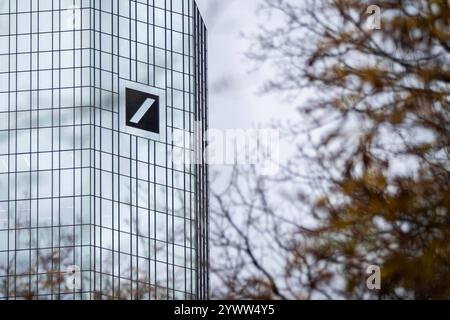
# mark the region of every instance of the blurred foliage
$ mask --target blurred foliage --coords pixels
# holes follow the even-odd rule
[[[302,299],[317,298],[450,299],[450,144],[450,0],[387,0],[383,1],[325,0],[304,1],[264,0],[260,12],[264,22],[248,56],[262,66],[270,66],[276,73],[265,89],[279,94],[298,106],[300,119],[296,124],[279,125],[285,136],[296,138],[298,151],[279,177],[263,178],[248,169],[246,179],[238,179],[244,170],[237,168],[226,192],[215,195],[215,216],[220,221],[215,224],[214,240],[219,252],[219,261],[214,261],[216,278],[221,284],[215,292],[217,297]],[[382,273],[382,288],[378,292],[366,289],[367,265],[380,265]],[[381,29],[368,28],[368,5],[377,5],[381,10]],[[273,194],[277,185],[286,187],[297,195],[281,201],[293,201],[288,211]],[[310,97],[305,104],[304,97]]]

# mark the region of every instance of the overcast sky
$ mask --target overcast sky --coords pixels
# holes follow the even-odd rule
[[[260,0],[197,0],[209,32],[209,102],[210,128],[249,128],[266,123],[276,118],[282,118],[287,119],[294,111],[292,106],[283,105],[274,95],[261,94],[261,89],[264,80],[271,76],[267,72],[255,71],[254,67],[244,55],[249,46],[249,41],[242,36],[243,33],[249,35],[257,30],[259,20],[255,12]]]
[[[260,0],[196,0],[206,24],[208,31],[209,44],[208,48],[209,70],[209,126],[213,129],[233,129],[270,128],[270,123],[274,120],[291,120],[298,114],[293,106],[283,102],[278,95],[262,93],[262,87],[265,81],[271,78],[271,71],[266,68],[257,68],[244,56],[252,42],[242,35],[248,36],[256,32],[261,19],[256,13]],[[286,163],[294,149],[291,144],[280,141],[280,152],[276,152],[275,158],[280,157],[279,161]],[[210,168],[217,173],[222,173],[225,178],[231,166],[219,166],[215,165]],[[217,191],[226,185],[225,180],[215,178],[212,186]]]

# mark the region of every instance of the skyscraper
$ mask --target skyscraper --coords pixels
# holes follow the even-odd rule
[[[43,299],[206,299],[208,295],[208,171],[202,157],[205,146],[203,139],[207,126],[207,72],[206,29],[194,0],[1,0],[0,5],[0,299],[30,298]]]

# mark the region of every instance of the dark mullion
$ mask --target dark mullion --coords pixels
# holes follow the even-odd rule
[[[97,188],[96,189],[97,171],[95,167],[97,154],[96,151],[97,130],[96,123],[96,114],[97,106],[95,105],[97,92],[96,91],[96,70],[95,66],[96,62],[96,53],[94,49],[91,56],[91,65],[94,65],[91,82],[94,85],[91,89],[91,103],[93,107],[90,124],[94,123],[94,127],[91,131],[91,142],[93,146],[93,151],[91,154],[91,160],[94,164],[93,173],[90,178],[93,179],[91,194],[95,195]],[[94,195],[91,202],[92,207],[91,214],[90,227],[91,247],[90,251],[91,255],[91,286],[93,292],[96,292],[97,285],[96,280],[97,276],[96,267],[96,204],[97,199]],[[96,30],[95,32],[96,17],[95,0],[94,3],[91,7],[91,32],[92,36],[91,41],[91,47],[96,48]]]
[[[135,184],[136,190],[135,195],[136,211],[135,209],[136,215],[136,267],[137,265],[136,272],[136,299],[139,295],[139,257],[138,253],[139,247],[139,206],[138,208],[139,202],[139,196],[138,173],[138,163],[139,162],[135,161],[135,177],[136,182]],[[139,140],[137,137],[134,138],[135,142],[135,146],[136,158],[138,154],[138,144]],[[130,237],[131,241],[131,250],[132,250],[133,235],[131,233]],[[133,251],[131,251],[131,256],[132,254],[133,256]],[[130,298],[133,299],[133,296]],[[133,291],[131,291],[132,295]],[[132,278],[133,280],[133,275]]]
[[[91,84],[90,91],[90,136],[90,159],[92,166],[91,170],[90,193],[89,234],[90,244],[89,248],[90,260],[90,279],[89,283],[91,295],[91,299],[95,290],[95,269],[91,266],[95,265],[95,213],[96,207],[95,200],[96,202],[95,193],[96,188],[95,153],[95,137],[96,133],[95,118],[96,109],[95,102],[95,74],[96,70],[95,65],[95,0],[90,0],[90,45],[91,51],[89,56],[91,69],[90,74],[91,75],[90,80]]]
[[[199,244],[199,263],[198,267],[199,277],[199,286],[198,290],[200,299],[204,298],[202,290],[203,286],[203,273],[202,275],[204,249],[202,240],[203,232],[203,195],[203,159],[201,158],[199,169],[199,192],[198,196],[199,206],[199,228],[198,232]],[[202,57],[201,46],[202,38],[200,26],[200,21],[198,9],[196,6],[196,14],[197,32],[198,36],[197,41],[197,49],[198,69],[199,75],[197,83],[198,91],[198,117],[199,121],[202,121],[202,70]],[[200,153],[203,145],[203,133],[201,130],[199,143],[200,145]],[[201,129],[203,130],[203,125]]]
[[[112,261],[111,271],[112,276],[111,279],[112,282],[111,287],[112,292],[111,293],[114,300],[115,295],[114,291],[115,287],[115,277],[114,270],[115,272],[114,253],[115,253],[114,246],[115,245],[114,238],[115,233],[114,226],[115,221],[114,220],[114,200],[115,196],[114,191],[115,191],[114,184],[115,177],[114,170],[114,162],[115,158],[114,151],[114,136],[116,133],[114,130],[114,113],[113,111],[112,128],[113,131],[111,145],[112,146],[113,156],[111,157],[112,179],[112,215],[111,219],[112,223],[112,252],[111,257]],[[111,12],[112,16],[111,23],[111,30],[113,35],[115,34],[114,23],[114,19],[120,20],[114,13],[114,3],[111,3]],[[111,44],[112,66],[112,72],[114,76],[114,62],[116,58],[114,52],[114,36]],[[117,6],[117,10],[119,10],[119,0],[117,0],[116,4]],[[114,97],[112,100],[112,110],[114,110]],[[117,50],[119,50],[119,40],[117,40]],[[114,87],[114,79],[112,76],[112,83],[112,87]],[[120,135],[117,131],[117,137],[120,141]],[[120,156],[117,158],[119,159],[118,163],[120,163]],[[119,68],[116,75],[119,75]],[[120,185],[120,180],[118,181],[119,187]],[[119,31],[117,27],[117,35]],[[118,202],[120,202],[120,198],[118,198]],[[119,125],[116,127],[119,128]]]
[[[170,148],[172,149],[172,163],[171,167],[168,171],[170,170],[171,174],[171,179],[172,209],[172,254],[172,289],[173,299],[175,299],[175,269],[174,265],[175,257],[175,222],[174,199],[175,195],[174,190],[174,185],[173,162],[173,153],[174,145],[172,140]],[[171,114],[172,138],[174,133],[173,126],[174,126],[173,121],[173,89],[174,91],[173,76],[174,71],[173,68],[173,38],[172,34],[173,30],[172,11],[172,0],[170,0],[170,11],[166,10],[165,14],[167,20],[167,14],[168,12],[171,18],[170,21],[170,28],[171,36],[170,38],[171,42],[170,55],[171,69],[172,69],[170,73],[171,77],[172,88],[170,89],[171,101],[171,108],[170,110]],[[167,51],[166,49],[165,54],[167,60]],[[166,27],[166,35],[168,31]]]
[[[130,201],[129,206],[129,230],[130,241],[128,245],[129,245],[130,254],[129,261],[131,267],[132,265],[132,258],[133,260],[132,253],[132,211],[133,213],[132,205],[133,201],[132,188],[133,183],[132,172],[132,160],[130,157],[129,163],[130,167],[129,188],[129,197]],[[133,289],[132,280],[132,274],[133,276],[132,268],[130,268],[127,272],[130,278],[126,280],[129,280],[131,285],[130,291],[132,297],[132,287]],[[132,155],[133,143],[133,138],[130,134],[128,137],[129,145],[129,149],[130,155]]]
[[[189,145],[189,156],[190,156],[188,172],[190,178],[186,178],[186,172],[185,170],[184,183],[185,189],[189,188],[187,193],[185,190],[185,204],[189,203],[189,212],[185,212],[185,243],[187,248],[187,237],[189,237],[189,247],[192,247],[192,218],[191,189],[192,169],[193,163],[191,163],[191,159],[196,160],[192,158],[193,154],[193,151],[191,151],[192,145]],[[190,9],[191,3],[187,1],[187,7],[182,11],[186,14],[183,18],[183,32],[189,35],[187,46],[187,53],[185,50],[183,57],[183,64],[185,64],[187,56],[187,65],[184,65],[184,69],[187,69],[187,73],[192,77],[192,68],[190,60],[190,55],[191,47],[190,42],[191,38],[190,25]],[[191,249],[185,248],[185,264],[186,268],[185,289],[186,293],[189,293],[188,297],[189,301],[193,299],[192,288],[192,254]],[[190,111],[192,105],[191,96],[192,92],[191,81],[189,81],[187,85],[187,91],[188,95],[187,102],[185,94],[183,94],[183,107],[188,116],[188,123],[184,126],[188,128],[189,135],[189,143],[194,142],[191,123],[192,115]],[[185,28],[185,19],[187,20],[187,31]],[[189,215],[189,224],[186,223]],[[189,278],[189,288],[187,285]],[[184,114],[184,122],[186,118]],[[186,103],[188,104],[186,110]]]
[[[11,0],[8,0],[9,11],[8,20],[8,161],[8,188],[7,217],[7,265],[6,269],[7,273],[6,286],[6,299],[10,300],[9,288],[10,278],[9,279],[10,271],[10,239],[10,212],[9,214],[10,209],[11,193],[10,195],[11,173],[11,165],[10,160],[11,156],[11,140],[10,142],[11,123],[10,119],[11,113],[11,80],[10,82],[12,72],[11,71],[11,54],[12,56],[11,47],[11,41],[12,43],[11,34],[11,17],[12,13],[11,6]]]
[[[75,255],[76,251],[75,242],[76,237],[75,234],[75,202],[76,196],[75,198],[76,184],[76,157],[75,153],[76,145],[75,135],[76,131],[75,126],[76,111],[75,86],[76,77],[75,76],[77,69],[75,68],[76,64],[76,23],[75,18],[76,20],[76,15],[75,0],[73,0],[73,12],[72,10],[73,18],[73,46],[74,50],[73,59],[73,77],[72,81],[73,91],[73,135],[73,144],[72,146],[74,150],[72,151],[73,161],[73,193],[74,191],[72,203],[73,229],[73,239],[74,243],[73,254],[73,263],[75,266]],[[73,299],[75,299],[75,295],[76,289],[74,287],[73,292]],[[82,74],[82,69],[80,69],[80,70]]]
[[[18,82],[17,78],[18,62],[17,56],[18,48],[18,15],[16,14],[16,23],[15,30],[16,38],[15,36],[16,42],[16,51],[15,74],[15,88],[16,92],[15,97],[16,97],[15,102],[16,105],[15,110],[15,137],[16,135],[15,144],[15,153],[17,154],[17,141],[18,136],[17,123],[17,99],[18,95],[17,92]],[[14,228],[15,230],[14,235],[15,239],[15,243],[17,243],[17,231],[16,233],[17,227],[17,155],[16,155],[14,159],[15,163],[15,184],[14,215],[15,215],[14,222]],[[14,294],[17,298],[17,253],[15,250],[14,255]],[[16,1],[16,12],[18,6]]]
[[[157,267],[157,238],[156,234],[157,230],[156,226],[157,220],[156,214],[157,208],[156,204],[157,202],[156,176],[157,172],[156,171],[156,142],[152,142],[154,149],[153,156],[154,184],[153,182],[154,194],[154,226],[154,273],[155,283],[154,281],[155,289],[155,299],[159,298],[158,297],[158,288]],[[152,0],[153,8],[152,12],[153,16],[152,20],[153,22],[153,49],[152,47],[153,52],[152,56],[153,56],[153,83],[155,86],[156,80],[156,69],[155,64],[156,60],[155,53],[156,53],[155,46],[156,33],[155,22],[155,0]]]
[[[54,218],[54,192],[53,188],[54,182],[54,172],[53,168],[54,164],[54,138],[53,140],[55,130],[54,125],[55,121],[54,116],[54,106],[55,100],[54,95],[55,97],[54,91],[55,93],[54,84],[54,45],[54,13],[55,15],[54,6],[54,2],[52,1],[52,33],[51,39],[52,45],[51,49],[52,55],[51,59],[52,61],[52,69],[51,73],[52,83],[52,87],[51,108],[52,126],[51,133],[52,131],[51,151],[52,149],[51,156],[51,170],[52,168],[51,177],[51,250],[54,251]],[[53,287],[53,275],[51,275],[52,284],[50,291],[53,300],[54,285]],[[51,270],[54,270],[53,258],[51,261]]]
[[[207,259],[208,253],[207,240],[207,204],[206,200],[207,186],[207,166],[206,159],[203,159],[203,176],[202,174],[203,184],[202,200],[203,202],[203,235],[202,233],[203,238],[202,245],[203,243],[204,251],[202,269],[203,279],[204,283],[203,294],[203,299],[206,299],[206,294],[208,285],[207,282]],[[206,122],[206,57],[205,47],[206,43],[206,35],[205,33],[206,29],[202,22],[202,68],[203,72],[202,77],[202,122],[204,125],[204,130],[202,130],[203,139],[202,140],[202,149],[203,151],[207,143],[203,142],[207,140],[205,138]]]
[[[147,140],[147,148],[148,166],[147,175],[148,183],[147,181],[148,188],[147,195],[148,197],[147,202],[148,206],[147,210],[148,214],[147,227],[148,225],[146,237],[148,238],[148,248],[147,246],[148,254],[148,288],[149,300],[153,299],[152,298],[151,293],[152,288],[151,285],[151,240],[150,242],[151,236],[151,214],[150,216],[151,210],[151,195],[150,191],[151,185],[150,179],[151,181],[150,172],[150,156],[151,144],[150,140]],[[147,8],[147,21],[148,19],[148,6]]]
[[[80,145],[80,164],[81,168],[80,173],[80,189],[81,191],[79,204],[80,206],[80,220],[79,222],[80,226],[78,230],[80,233],[80,265],[81,277],[80,290],[79,294],[80,296],[80,300],[84,299],[83,293],[82,295],[84,285],[83,276],[84,272],[83,267],[83,201],[84,197],[83,172],[83,117],[84,110],[83,101],[83,62],[83,50],[85,50],[83,47],[83,33],[82,29],[83,23],[83,6],[81,6],[80,11],[80,73],[80,87],[81,85],[80,94],[80,134],[81,138]],[[75,219],[73,224],[76,225]],[[74,230],[76,228],[74,225]],[[75,88],[75,82],[74,85]]]
[[[210,260],[209,239],[210,232],[209,221],[209,164],[207,163],[205,164],[206,168],[205,176],[206,182],[206,193],[205,191],[206,199],[206,209],[205,213],[206,219],[206,236],[205,238],[207,254],[206,259],[206,264],[207,262],[205,273],[206,271],[206,294],[205,298],[209,300],[210,284],[209,271],[210,267],[209,264]],[[208,33],[205,26],[204,28],[205,37],[204,42],[204,48],[205,54],[204,58],[205,74],[204,76],[205,80],[204,82],[205,86],[205,129],[208,130],[209,128],[209,103],[208,99],[209,95],[208,85]],[[207,145],[206,143],[205,147],[206,149]],[[205,159],[206,161],[209,159]]]
[[[148,218],[147,225],[148,225],[146,238],[148,238],[148,288],[149,300],[153,299],[152,298],[151,291],[152,290],[151,283],[151,243],[150,239],[151,231],[151,205],[150,201],[151,197],[150,167],[151,169],[150,158],[151,144],[150,140],[147,140],[147,156],[148,160],[147,165],[148,165],[147,176],[148,181],[147,184],[148,193],[147,191],[148,200],[147,198],[148,210]],[[147,44],[146,48],[147,52],[147,66],[146,64],[147,72],[147,84],[151,86],[150,73],[150,67],[149,69],[150,61],[150,34],[148,30],[149,24],[150,26],[149,11],[150,7],[147,1],[146,8],[146,18]]]
[[[36,256],[36,271],[38,274],[39,266],[39,259],[38,255],[39,249],[39,202],[40,204],[39,197],[39,168],[40,170],[39,160],[40,132],[40,101],[39,90],[37,93],[37,131],[36,129],[37,137],[36,156],[37,162],[36,185],[37,192],[36,193],[37,200],[36,201],[36,216],[37,214],[36,225],[37,229],[36,236],[37,247]],[[37,68],[39,71],[40,65],[39,56],[40,46],[39,35],[38,33],[37,49]],[[39,15],[39,0],[37,3],[37,30],[39,31],[40,22]],[[39,275],[36,275],[36,295],[39,295]],[[37,89],[39,89],[40,79],[40,72],[37,72]]]
[[[58,217],[58,255],[61,259],[61,197],[61,137],[61,127],[59,127],[58,148],[58,178],[59,176],[58,183]],[[59,43],[58,50],[58,85],[61,88],[61,0],[59,0],[59,6],[58,10],[59,18],[59,22],[58,20],[59,26],[58,32],[59,36],[58,39]],[[58,120],[59,126],[61,123],[61,89],[59,88],[58,102]],[[60,298],[61,292],[61,285],[58,281],[58,298]],[[58,277],[61,273],[61,260],[59,260],[58,267]]]
[[[166,190],[165,195],[165,200],[166,222],[166,288],[167,298],[169,299],[170,295],[169,294],[170,289],[169,288],[169,222],[168,199],[168,195],[169,189],[167,185],[164,189]],[[167,6],[166,4],[168,0],[165,0],[164,9],[164,59],[166,68],[165,85],[165,92],[167,97],[168,91],[168,75],[170,74],[167,70],[167,42],[168,44],[167,37],[167,18],[166,14]],[[167,137],[168,137],[167,112],[167,107],[163,106],[165,114],[166,114],[165,133],[166,138],[165,145],[166,154],[165,159],[165,172],[166,178],[165,180],[167,184],[168,180],[168,150],[169,152]]]
[[[183,232],[184,240],[183,238],[184,246],[184,292],[185,300],[187,297],[187,251],[187,247],[186,216],[186,155],[186,138],[184,133],[183,136],[183,185],[184,189],[183,194]],[[184,16],[185,10],[184,5],[184,1],[182,1],[182,55],[182,68],[183,78],[186,72],[185,67],[185,39],[184,35],[185,31],[184,26]],[[183,130],[186,130],[185,103],[185,99],[186,85],[187,85],[183,79]]]
[[[204,249],[203,259],[202,264],[203,286],[202,291],[203,299],[206,299],[206,294],[208,285],[207,282],[207,259],[208,253],[207,240],[207,205],[206,201],[207,185],[207,166],[206,159],[203,159],[202,163],[203,163],[202,175],[203,183],[202,202],[203,200],[203,212],[202,216],[203,222],[203,237],[202,242]],[[206,54],[205,50],[206,40],[206,33],[205,35],[206,28],[202,22],[202,68],[203,72],[202,77],[202,121],[203,125],[202,136],[202,150],[204,150],[206,145],[205,132],[207,128],[206,121],[206,82]]]
[[[204,248],[204,206],[203,200],[204,186],[204,162],[202,157],[200,171],[200,199],[199,198],[201,208],[200,212],[200,230],[199,230],[201,250],[199,270],[200,272],[201,285],[199,289],[201,299],[205,298],[203,294],[204,282],[204,272],[202,272],[204,268],[204,254],[205,256]],[[199,40],[198,44],[199,56],[199,67],[200,71],[199,80],[198,87],[199,85],[199,116],[202,123],[201,140],[200,138],[201,150],[203,147],[203,136],[204,138],[203,129],[203,64],[203,52],[202,48],[203,42],[203,35],[201,25],[201,21],[198,9],[197,7],[197,18],[199,33]]]
[[[195,129],[191,125],[192,123],[191,118],[193,121],[194,102],[192,96],[194,88],[191,87],[191,80],[189,83],[189,131],[193,133],[193,142],[194,144],[193,149],[194,159],[194,163],[190,165],[189,176],[189,215],[190,221],[189,225],[190,247],[195,246],[195,239],[193,239],[192,230],[192,224],[193,226],[192,217],[192,212],[193,208],[192,199],[192,192],[196,189],[192,190],[192,177],[193,169],[195,171],[196,159],[197,157],[195,143],[196,145]],[[195,70],[193,65],[191,65],[191,52],[193,49],[191,46],[193,35],[192,25],[193,19],[191,12],[194,0],[193,0],[188,3],[189,6],[188,11],[188,33],[189,35],[188,52],[189,73],[195,77]],[[193,287],[195,279],[193,279],[193,253],[191,248],[189,255],[190,259],[190,270],[189,274],[190,278],[190,289],[191,299],[195,298],[194,297]],[[195,205],[194,208],[195,211]]]
[[[102,0],[99,3],[99,31],[100,29],[99,36],[99,59],[98,63],[100,68],[99,91],[99,95],[100,105],[98,106],[99,110],[99,124],[100,128],[99,133],[99,149],[100,149],[98,153],[100,158],[99,160],[100,168],[99,172],[100,174],[99,178],[100,180],[100,190],[102,190],[103,184],[103,178],[102,180],[103,172],[102,157],[103,147],[102,139],[103,134],[102,119],[103,112],[102,111],[102,87],[103,82],[102,69],[102,54],[103,56],[102,47],[102,16],[101,12],[102,6]],[[99,224],[100,224],[99,229],[100,234],[99,236],[100,246],[99,253],[100,259],[99,258],[100,267],[99,265],[100,288],[101,298],[103,299],[104,292],[103,291],[103,265],[102,261],[103,257],[102,246],[103,242],[102,221],[103,212],[102,207],[103,201],[104,200],[100,199],[99,204],[99,217],[100,215]]]
[[[136,295],[140,294],[139,293],[139,260],[138,256],[139,236],[138,237],[139,231],[139,217],[138,206],[139,202],[138,173],[138,160],[137,162],[139,152],[138,147],[138,142],[139,138],[135,136],[135,151],[136,159],[135,163],[136,167],[136,191],[135,195],[136,207],[136,268],[137,272],[136,277]],[[137,1],[134,5],[135,7],[135,14],[134,18],[135,28],[135,57],[136,71],[135,75],[136,79],[136,82],[138,82],[138,46],[137,42],[138,38],[137,36],[138,32],[138,26]],[[133,238],[132,232],[130,235],[131,243],[131,256],[133,256],[132,246]],[[131,295],[133,300],[133,273],[132,276],[132,286]],[[131,219],[131,225],[133,222]]]
[[[198,234],[199,244],[199,252],[198,256],[199,260],[198,266],[199,282],[199,286],[197,289],[199,293],[199,298],[202,299],[203,276],[201,271],[202,271],[203,246],[202,242],[203,224],[203,219],[202,215],[203,211],[202,195],[203,189],[202,176],[203,172],[202,169],[203,159],[200,158],[199,173],[198,180],[199,178],[199,192],[198,196],[199,206],[198,218],[199,222]],[[201,109],[202,98],[201,85],[202,78],[201,67],[201,40],[200,21],[198,12],[198,8],[196,6],[196,14],[197,32],[198,36],[197,41],[197,45],[198,73],[197,85],[198,91],[198,108],[197,112],[198,120],[200,121],[202,120]],[[199,150],[201,155],[202,139],[203,135],[201,131],[200,133]],[[204,128],[202,126],[201,130]]]
[[[198,97],[197,78],[197,69],[198,65],[197,60],[197,34],[196,8],[194,0],[192,0],[192,29],[193,45],[192,52],[193,50],[194,74],[194,89],[193,87],[194,95],[193,108],[194,118],[194,122],[197,121],[197,103]],[[194,243],[195,249],[195,280],[195,294],[197,300],[199,298],[198,291],[198,285],[199,281],[198,272],[198,258],[199,254],[198,245],[198,234],[199,230],[198,225],[198,213],[199,209],[198,196],[198,168],[199,164],[196,163],[194,167],[195,167],[195,177],[194,184],[195,194],[194,198],[195,202],[195,209],[194,213],[195,221],[195,239]],[[199,128],[194,127],[195,145],[196,143],[195,154],[196,158],[199,159],[198,142],[199,136],[198,138],[199,133],[195,130]]]

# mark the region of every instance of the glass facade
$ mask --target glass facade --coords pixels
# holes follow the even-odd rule
[[[207,299],[209,289],[208,262],[208,171],[202,157],[205,146],[203,137],[207,128],[207,73],[206,30],[194,0],[0,0],[0,299],[32,298],[37,299]],[[142,131],[128,132],[121,111],[124,106],[123,89],[132,83],[159,93],[160,133],[150,137]],[[77,269],[77,280],[72,283],[67,271]]]

